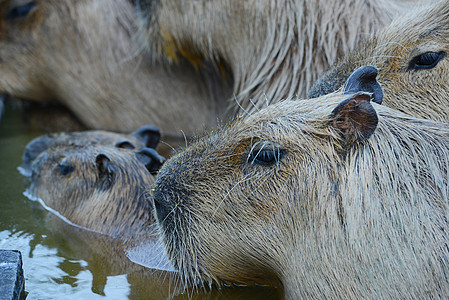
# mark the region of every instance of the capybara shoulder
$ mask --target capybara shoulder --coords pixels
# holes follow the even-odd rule
[[[394,20],[389,26],[375,34],[369,40],[362,44],[354,51],[348,54],[332,67],[322,78],[317,81],[309,93],[309,97],[317,97],[337,90],[344,84],[351,73],[360,66],[371,65],[379,69],[378,80],[384,91],[384,100],[383,104],[413,116],[445,122],[449,122],[449,88],[448,79],[449,62],[447,56],[449,49],[449,3],[445,1],[436,1],[410,11]]]
[[[348,94],[335,93],[312,100],[282,101],[239,120],[219,133],[199,141],[165,163],[157,177],[152,195],[158,223],[171,261],[189,283],[235,282],[277,285],[282,288],[287,299],[368,299],[444,298],[449,292],[448,203],[449,181],[449,125],[411,117],[373,101],[379,99],[377,87],[371,86],[374,92],[353,91]],[[357,72],[352,78],[365,82],[367,77]],[[356,86],[365,86],[361,81]]]

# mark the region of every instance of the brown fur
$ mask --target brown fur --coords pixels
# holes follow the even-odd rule
[[[108,131],[96,130],[77,132],[62,132],[49,134],[37,137],[27,144],[23,157],[23,163],[21,167],[21,172],[26,176],[31,176],[31,165],[38,156],[49,149],[61,146],[66,147],[102,146],[114,147],[128,149],[140,149],[146,147],[156,147],[159,138],[157,128],[150,125],[147,125],[128,135]]]
[[[341,87],[352,72],[357,68],[364,65],[372,65],[379,69],[378,81],[384,90],[384,99],[383,104],[414,116],[445,122],[449,122],[449,85],[447,80],[449,76],[449,59],[447,55],[449,51],[449,1],[438,1],[416,9],[394,20],[391,25],[376,34],[368,41],[342,59],[326,74],[316,83],[309,94],[310,97],[317,97],[334,91]],[[410,67],[415,59],[426,52],[442,52],[446,54],[433,68],[416,70]]]
[[[31,1],[17,0],[3,0],[0,6],[0,90],[18,97],[36,101],[58,101],[67,106],[89,128],[128,131],[142,124],[150,122],[160,128],[163,133],[180,135],[182,129],[188,135],[205,128],[215,128],[218,117],[227,120],[226,107],[231,107],[232,116],[240,110],[237,102],[247,110],[253,109],[250,99],[259,107],[270,101],[295,95],[302,96],[317,76],[340,56],[352,49],[369,32],[388,23],[398,10],[414,0],[386,0],[304,1],[300,0],[258,1],[236,1],[226,0],[201,2],[189,1],[141,1],[145,24],[140,36],[151,51],[145,55],[133,36],[136,32],[135,15],[130,0],[46,0],[35,0],[36,5],[27,16],[13,20],[6,18],[12,8]]]
[[[355,96],[334,94],[310,101],[285,101],[272,105],[236,122],[228,128],[209,138],[201,140],[167,162],[162,168],[156,181],[153,196],[158,221],[168,253],[174,265],[189,282],[256,282],[281,286],[287,299],[392,299],[445,298],[449,293],[448,203],[449,183],[449,126],[445,124],[409,117],[387,107],[369,102],[369,95],[361,93]],[[357,114],[352,114],[351,107],[358,109]],[[272,155],[271,164],[263,164]]]
[[[227,70],[231,72],[234,82],[232,97],[229,104],[234,113],[239,111],[238,101],[246,110],[254,110],[251,100],[260,108],[268,102],[297,95],[304,96],[306,91],[322,72],[335,62],[336,58],[345,54],[375,29],[380,28],[389,23],[392,17],[416,1],[350,0],[317,0],[313,1],[297,0],[245,0],[188,1],[170,0],[141,0],[137,2],[142,15],[141,38],[149,47],[153,55],[159,54],[154,60],[168,58],[175,61],[180,58],[184,58],[200,68],[204,59],[214,62],[218,70]]]
[[[151,207],[145,197],[147,187],[153,184],[154,178],[136,156],[136,152],[123,149],[101,146],[88,146],[84,147],[70,145],[51,148],[41,153],[32,163],[32,174],[29,192],[33,197],[39,198],[49,207],[54,210],[74,224],[101,233],[115,237],[138,237],[140,233],[144,234],[150,231],[153,220]],[[67,168],[73,168],[70,172]],[[99,161],[100,156],[103,160]]]
[[[160,62],[152,62],[148,56],[144,54],[134,37],[136,30],[134,9],[129,0],[34,0],[35,6],[25,17],[11,19],[7,16],[15,8],[20,7],[33,1],[27,0],[2,0],[0,4],[0,92],[8,93],[16,97],[36,101],[58,101],[65,105],[90,128],[128,132],[146,123],[156,124],[164,133],[180,135],[182,129],[186,134],[198,131],[204,127],[214,127],[225,103],[230,94],[224,83],[216,87],[207,85],[213,76],[205,71],[200,73],[187,63],[180,62],[176,67]]]

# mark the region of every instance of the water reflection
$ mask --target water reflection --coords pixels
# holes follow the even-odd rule
[[[19,249],[22,253],[28,299],[121,299],[166,299],[172,297],[176,299],[277,299],[276,293],[272,289],[256,287],[212,289],[212,291],[186,292],[179,288],[179,281],[175,273],[148,269],[129,260],[119,244],[111,238],[71,226],[47,211],[37,202],[31,201],[22,195],[28,184],[16,169],[21,163],[24,147],[31,139],[44,133],[43,132],[31,131],[21,121],[21,111],[7,110],[0,124],[0,196],[0,249]],[[130,255],[145,255],[145,247],[135,249]]]

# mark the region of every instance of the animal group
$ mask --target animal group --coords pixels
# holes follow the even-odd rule
[[[28,193],[69,223],[120,240],[124,251],[157,238],[186,289],[206,287],[212,289],[228,284],[265,285],[275,288],[283,299],[388,299],[445,298],[449,296],[449,62],[449,1],[388,0],[229,0],[199,1],[167,0],[34,0],[6,0],[0,3],[0,93],[33,102],[55,101],[69,108],[90,131],[44,135],[30,142],[24,151],[22,172],[32,180]],[[167,153],[168,161],[156,151],[160,141],[181,135],[190,145]]]

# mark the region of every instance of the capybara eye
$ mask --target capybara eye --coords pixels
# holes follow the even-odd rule
[[[249,163],[264,166],[271,166],[278,162],[284,157],[285,153],[285,151],[277,148],[264,148],[260,149],[253,149],[249,156],[248,161]]]
[[[73,171],[74,169],[74,167],[69,165],[63,164],[59,164],[58,167],[61,174],[65,176],[66,175],[67,175]]]
[[[427,52],[423,54],[419,55],[412,59],[409,65],[409,70],[429,69],[435,67],[441,59],[445,57],[446,53],[442,51],[440,52]]]
[[[7,15],[7,19],[14,19],[21,18],[27,16],[32,9],[36,6],[36,2],[35,1],[31,1],[23,5],[19,5],[11,8]]]

